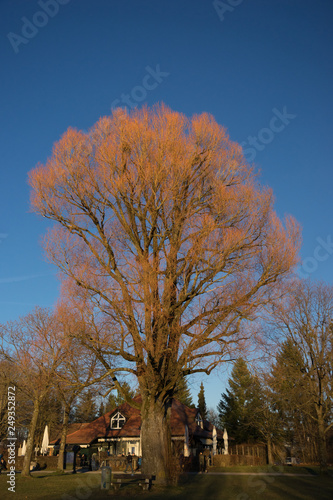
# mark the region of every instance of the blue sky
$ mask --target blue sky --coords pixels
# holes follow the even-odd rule
[[[2,57],[1,126],[1,147],[0,296],[0,322],[14,319],[30,311],[35,305],[52,306],[58,297],[59,289],[55,267],[45,261],[39,242],[48,224],[30,212],[27,173],[39,162],[44,162],[51,152],[52,145],[69,126],[87,129],[116,105],[138,106],[163,101],[173,109],[190,115],[205,111],[211,113],[219,123],[226,126],[232,139],[242,143],[246,156],[261,172],[261,182],[272,187],[276,198],[276,211],[282,216],[287,213],[294,215],[303,227],[302,265],[299,274],[332,283],[333,275],[332,185],[333,37],[333,3],[329,0],[228,0],[217,2],[202,0],[38,0],[0,0],[0,48]],[[208,406],[216,406],[225,387],[225,375],[218,375],[203,378]],[[196,402],[200,379],[191,381]]]

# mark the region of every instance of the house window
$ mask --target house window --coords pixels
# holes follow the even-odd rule
[[[120,429],[124,426],[125,422],[126,421],[124,416],[120,413],[118,411],[111,419],[111,423],[110,425],[111,429]]]
[[[200,413],[197,413],[196,418],[196,423],[202,430],[203,426],[203,421],[201,416]]]

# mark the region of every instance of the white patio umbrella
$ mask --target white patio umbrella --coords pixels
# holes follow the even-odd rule
[[[48,425],[45,426],[44,434],[41,447],[41,453],[42,455],[46,455],[48,451],[49,440]]]
[[[21,455],[24,456],[25,456],[26,450],[26,440],[24,440],[22,447]]]
[[[214,424],[212,432],[213,448],[213,455],[216,455],[217,451],[217,433],[215,425]]]
[[[224,428],[223,438],[224,440],[224,454],[228,455],[228,434],[226,428]]]
[[[189,443],[189,432],[188,427],[189,426],[185,425],[185,429],[184,444],[184,457],[188,457],[190,456]]]

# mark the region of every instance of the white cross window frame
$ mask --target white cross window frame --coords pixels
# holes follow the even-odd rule
[[[113,429],[121,429],[124,425],[126,421],[125,417],[119,412],[116,413],[116,414],[112,416],[110,424],[110,428]]]

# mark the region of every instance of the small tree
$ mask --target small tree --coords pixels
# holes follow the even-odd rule
[[[207,408],[205,398],[203,381],[202,383],[201,381],[200,390],[198,394],[198,408],[202,418],[205,419],[207,418]]]

